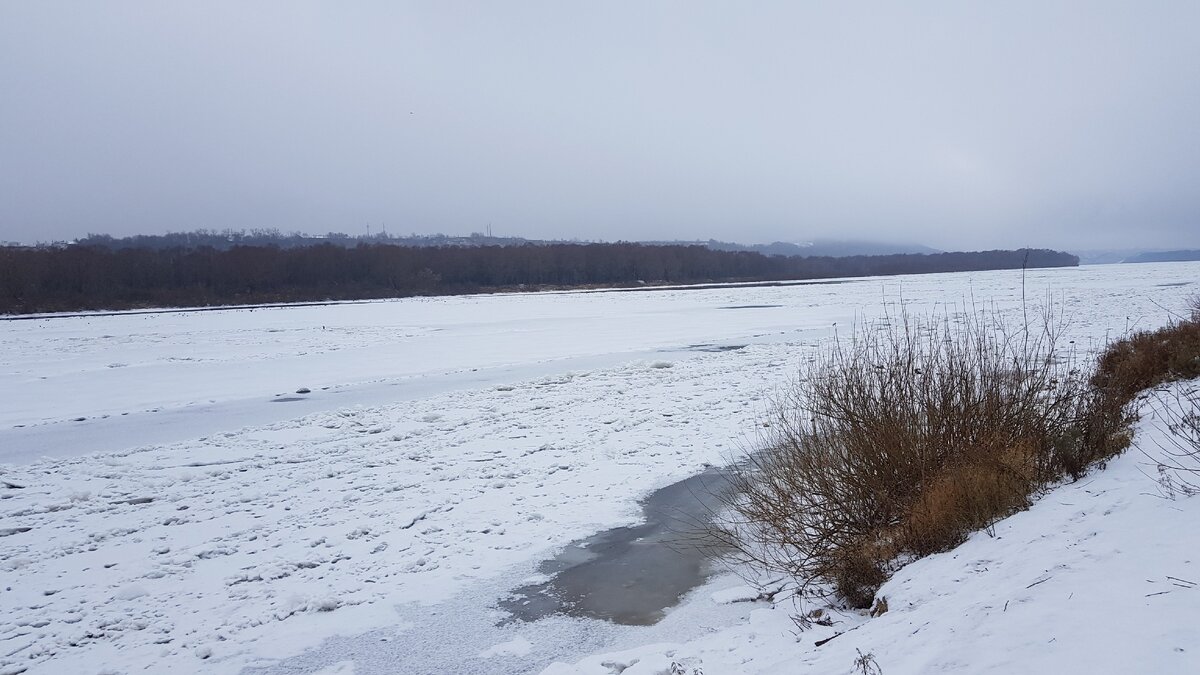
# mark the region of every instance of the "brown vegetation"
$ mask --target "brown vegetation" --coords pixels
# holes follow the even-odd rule
[[[1122,405],[1129,402],[1140,392],[1165,382],[1200,377],[1200,299],[1194,303],[1191,317],[1157,330],[1138,332],[1111,344],[1099,358],[1092,383]]]
[[[717,534],[747,562],[791,576],[807,591],[829,586],[852,607],[869,608],[880,585],[903,561],[953,548],[971,534],[1027,506],[1038,492],[1063,478],[1080,478],[1089,468],[1124,450],[1130,440],[1128,403],[1140,390],[1169,380],[1200,376],[1200,317],[1115,342],[1102,354],[1094,371],[1082,365],[1070,344],[1059,345],[1053,316],[1047,313],[1039,325],[1010,330],[989,314],[937,320],[901,317],[897,323],[862,327],[809,364],[777,407],[762,451],[753,454],[735,473],[736,492]]]

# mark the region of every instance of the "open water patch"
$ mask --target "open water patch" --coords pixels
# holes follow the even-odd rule
[[[747,305],[735,305],[718,307],[717,309],[728,310],[753,309],[774,308],[779,308],[785,306],[780,304],[751,304]]]
[[[625,625],[652,625],[665,617],[665,610],[676,605],[687,592],[705,582],[713,571],[713,557],[720,551],[703,538],[703,529],[730,489],[730,473],[724,469],[710,468],[702,473],[657,490],[641,502],[646,520],[642,525],[613,528],[568,545],[561,553],[539,565],[539,572],[550,576],[548,581],[519,587],[498,605],[512,616],[508,620],[534,621],[554,615],[599,619]]]
[[[746,348],[747,344],[698,344],[696,345],[689,345],[687,349],[690,351],[701,352],[708,352],[717,353],[735,351],[739,351]]]

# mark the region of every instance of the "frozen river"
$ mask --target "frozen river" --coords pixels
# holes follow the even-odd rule
[[[1200,263],[1055,268],[1021,271],[878,278],[782,286],[473,296],[221,311],[124,314],[0,321],[0,470],[3,519],[0,554],[6,589],[0,596],[0,671],[89,672],[104,670],[307,672],[352,661],[358,673],[426,671],[421,664],[478,672],[524,672],[599,649],[688,636],[743,615],[740,606],[704,602],[704,589],[655,626],[615,626],[602,621],[561,617],[499,626],[505,589],[545,583],[537,565],[568,544],[609,528],[636,525],[642,514],[636,500],[754,445],[754,429],[771,396],[823,339],[904,302],[910,312],[973,305],[1020,318],[1023,291],[1033,312],[1050,297],[1067,320],[1067,336],[1086,350],[1128,330],[1160,326],[1200,291]]]
[[[21,462],[184,440],[237,427],[278,422],[318,411],[419,399],[450,391],[481,388],[573,371],[589,371],[644,360],[685,358],[724,346],[759,344],[810,344],[860,317],[876,316],[902,298],[911,311],[922,312],[937,304],[993,303],[1009,311],[1021,303],[1019,271],[808,282],[788,286],[467,296],[220,311],[114,314],[0,322],[0,462]],[[1084,334],[1092,336],[1160,322],[1173,300],[1194,292],[1195,265],[1175,263],[1145,266],[1100,266],[1029,271],[1025,284],[1030,303],[1041,303],[1049,291]],[[1089,330],[1101,321],[1105,331]]]

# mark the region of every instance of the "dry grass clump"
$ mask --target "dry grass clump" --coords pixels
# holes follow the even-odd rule
[[[983,452],[980,457],[961,460],[931,481],[917,496],[902,525],[903,540],[908,550],[918,556],[929,555],[961,543],[968,533],[987,527],[1000,515],[1011,513],[1026,507],[1028,497],[1039,484],[1036,469],[1036,452],[1026,446],[1011,451]]]
[[[867,608],[897,560],[952,549],[974,531],[1027,506],[1035,490],[1123,449],[1124,417],[1112,411],[1077,365],[1072,351],[1059,346],[1052,317],[1047,313],[1040,325],[1010,330],[994,315],[983,314],[964,317],[911,319],[860,328],[810,365],[776,408],[765,445],[735,473],[731,513],[717,533],[749,562],[791,576],[808,589],[815,582],[829,583],[852,607]]]

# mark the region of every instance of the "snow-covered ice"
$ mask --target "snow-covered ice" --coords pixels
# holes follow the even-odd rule
[[[1054,612],[1099,612],[1112,585],[1092,586],[1104,560],[1132,570],[1149,561],[1110,555],[1121,523],[1152,543],[1195,519],[1193,502],[1137,497],[1155,489],[1123,456],[1110,470],[1058,491],[1002,525],[998,539],[977,536],[957,552],[917,562],[888,583],[892,611],[877,620],[847,615],[835,629],[864,626],[816,650],[788,631],[787,610],[750,601],[736,578],[716,578],[653,627],[628,627],[563,617],[499,626],[495,601],[535,573],[537,563],[572,541],[640,518],[636,499],[748,448],[772,394],[832,331],[903,301],[915,312],[943,303],[971,303],[1020,314],[1021,272],[889,277],[780,287],[476,296],[265,309],[0,321],[0,546],[0,672],[278,672],[484,672],[595,671],[624,649],[649,673],[662,661],[706,672],[782,672],[787,662],[848,672],[855,647],[872,651],[889,674],[975,657],[968,640],[956,645],[918,622],[968,615],[944,630],[995,635],[1028,652],[1054,663],[1028,618]],[[1070,320],[1068,333],[1086,350],[1131,328],[1155,328],[1200,289],[1197,263],[1030,270],[1024,284],[1032,303],[1049,293]],[[1189,577],[1180,542],[1163,542],[1163,565],[1143,570],[1152,585]],[[1170,612],[1200,609],[1182,589],[1144,600]],[[1184,648],[1177,663],[1194,665],[1195,633],[1145,639]],[[1148,616],[1123,606],[1113,625],[1127,629]],[[948,590],[985,583],[994,597],[979,598]],[[871,643],[854,638],[891,623],[901,627]],[[1044,639],[1069,642],[1083,629],[1065,627]],[[1024,591],[1036,566],[1053,577]],[[998,625],[991,625],[1000,596],[1011,603]]]
[[[500,655],[506,655],[523,656],[529,653],[532,645],[528,640],[523,637],[518,637],[507,642],[495,645],[479,653],[479,658],[489,658]]]

